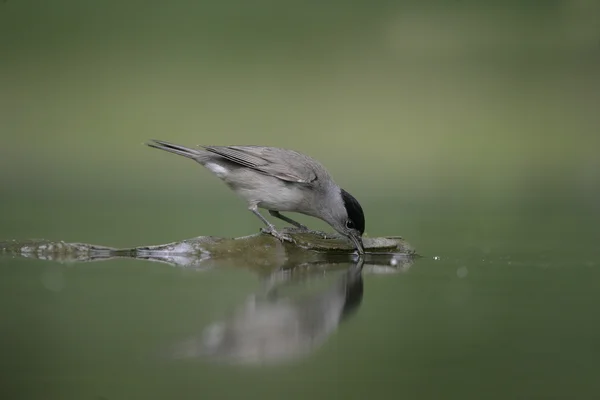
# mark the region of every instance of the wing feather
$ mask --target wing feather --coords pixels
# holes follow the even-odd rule
[[[309,183],[317,179],[317,175],[314,166],[316,162],[309,157],[295,151],[277,148],[256,146],[202,146],[205,150],[218,155],[230,161],[246,167],[251,168],[271,176],[290,182],[305,183]]]

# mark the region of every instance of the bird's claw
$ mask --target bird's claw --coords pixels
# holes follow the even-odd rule
[[[276,238],[280,241],[282,242],[286,241],[291,242],[293,243],[293,239],[288,235],[279,232],[273,228],[261,228],[261,232],[267,234],[268,234]]]

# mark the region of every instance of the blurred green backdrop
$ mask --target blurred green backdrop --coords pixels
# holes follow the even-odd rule
[[[598,220],[600,181],[600,112],[600,4],[596,1],[427,1],[220,1],[46,1],[6,0],[0,4],[0,159],[2,236],[10,238],[42,236],[54,239],[100,241],[105,244],[132,245],[132,234],[147,242],[199,234],[237,235],[258,229],[256,221],[216,178],[191,163],[141,145],[148,137],[184,144],[260,144],[294,148],[322,160],[342,186],[356,195],[367,211],[367,230],[370,235],[401,234],[419,241],[426,220],[446,231],[454,230],[439,219],[460,212],[470,217],[479,209],[488,219],[499,206],[508,216],[541,212],[549,218],[559,206],[585,221]]]

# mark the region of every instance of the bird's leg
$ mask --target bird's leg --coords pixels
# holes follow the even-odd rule
[[[276,230],[274,225],[264,218],[258,211],[256,205],[249,206],[249,210],[259,218],[268,228],[261,228],[261,232],[269,234],[281,241],[287,241],[292,242],[292,239],[287,235],[281,233]]]
[[[292,232],[296,232],[313,234],[319,236],[323,239],[331,238],[331,235],[326,234],[325,232],[313,230],[310,229],[304,225],[288,217],[281,214],[277,211],[269,210],[270,215],[280,219],[294,226],[297,229],[291,228],[284,228],[285,231]]]
[[[269,210],[270,215],[277,218],[282,220],[294,226],[300,230],[303,231],[308,232],[309,228],[302,224],[288,217],[283,215],[278,211]]]

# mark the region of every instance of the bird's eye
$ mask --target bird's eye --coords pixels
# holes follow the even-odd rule
[[[347,219],[345,226],[346,224],[346,228],[350,229],[354,229],[355,227],[355,226],[353,222],[354,221],[348,220]]]

